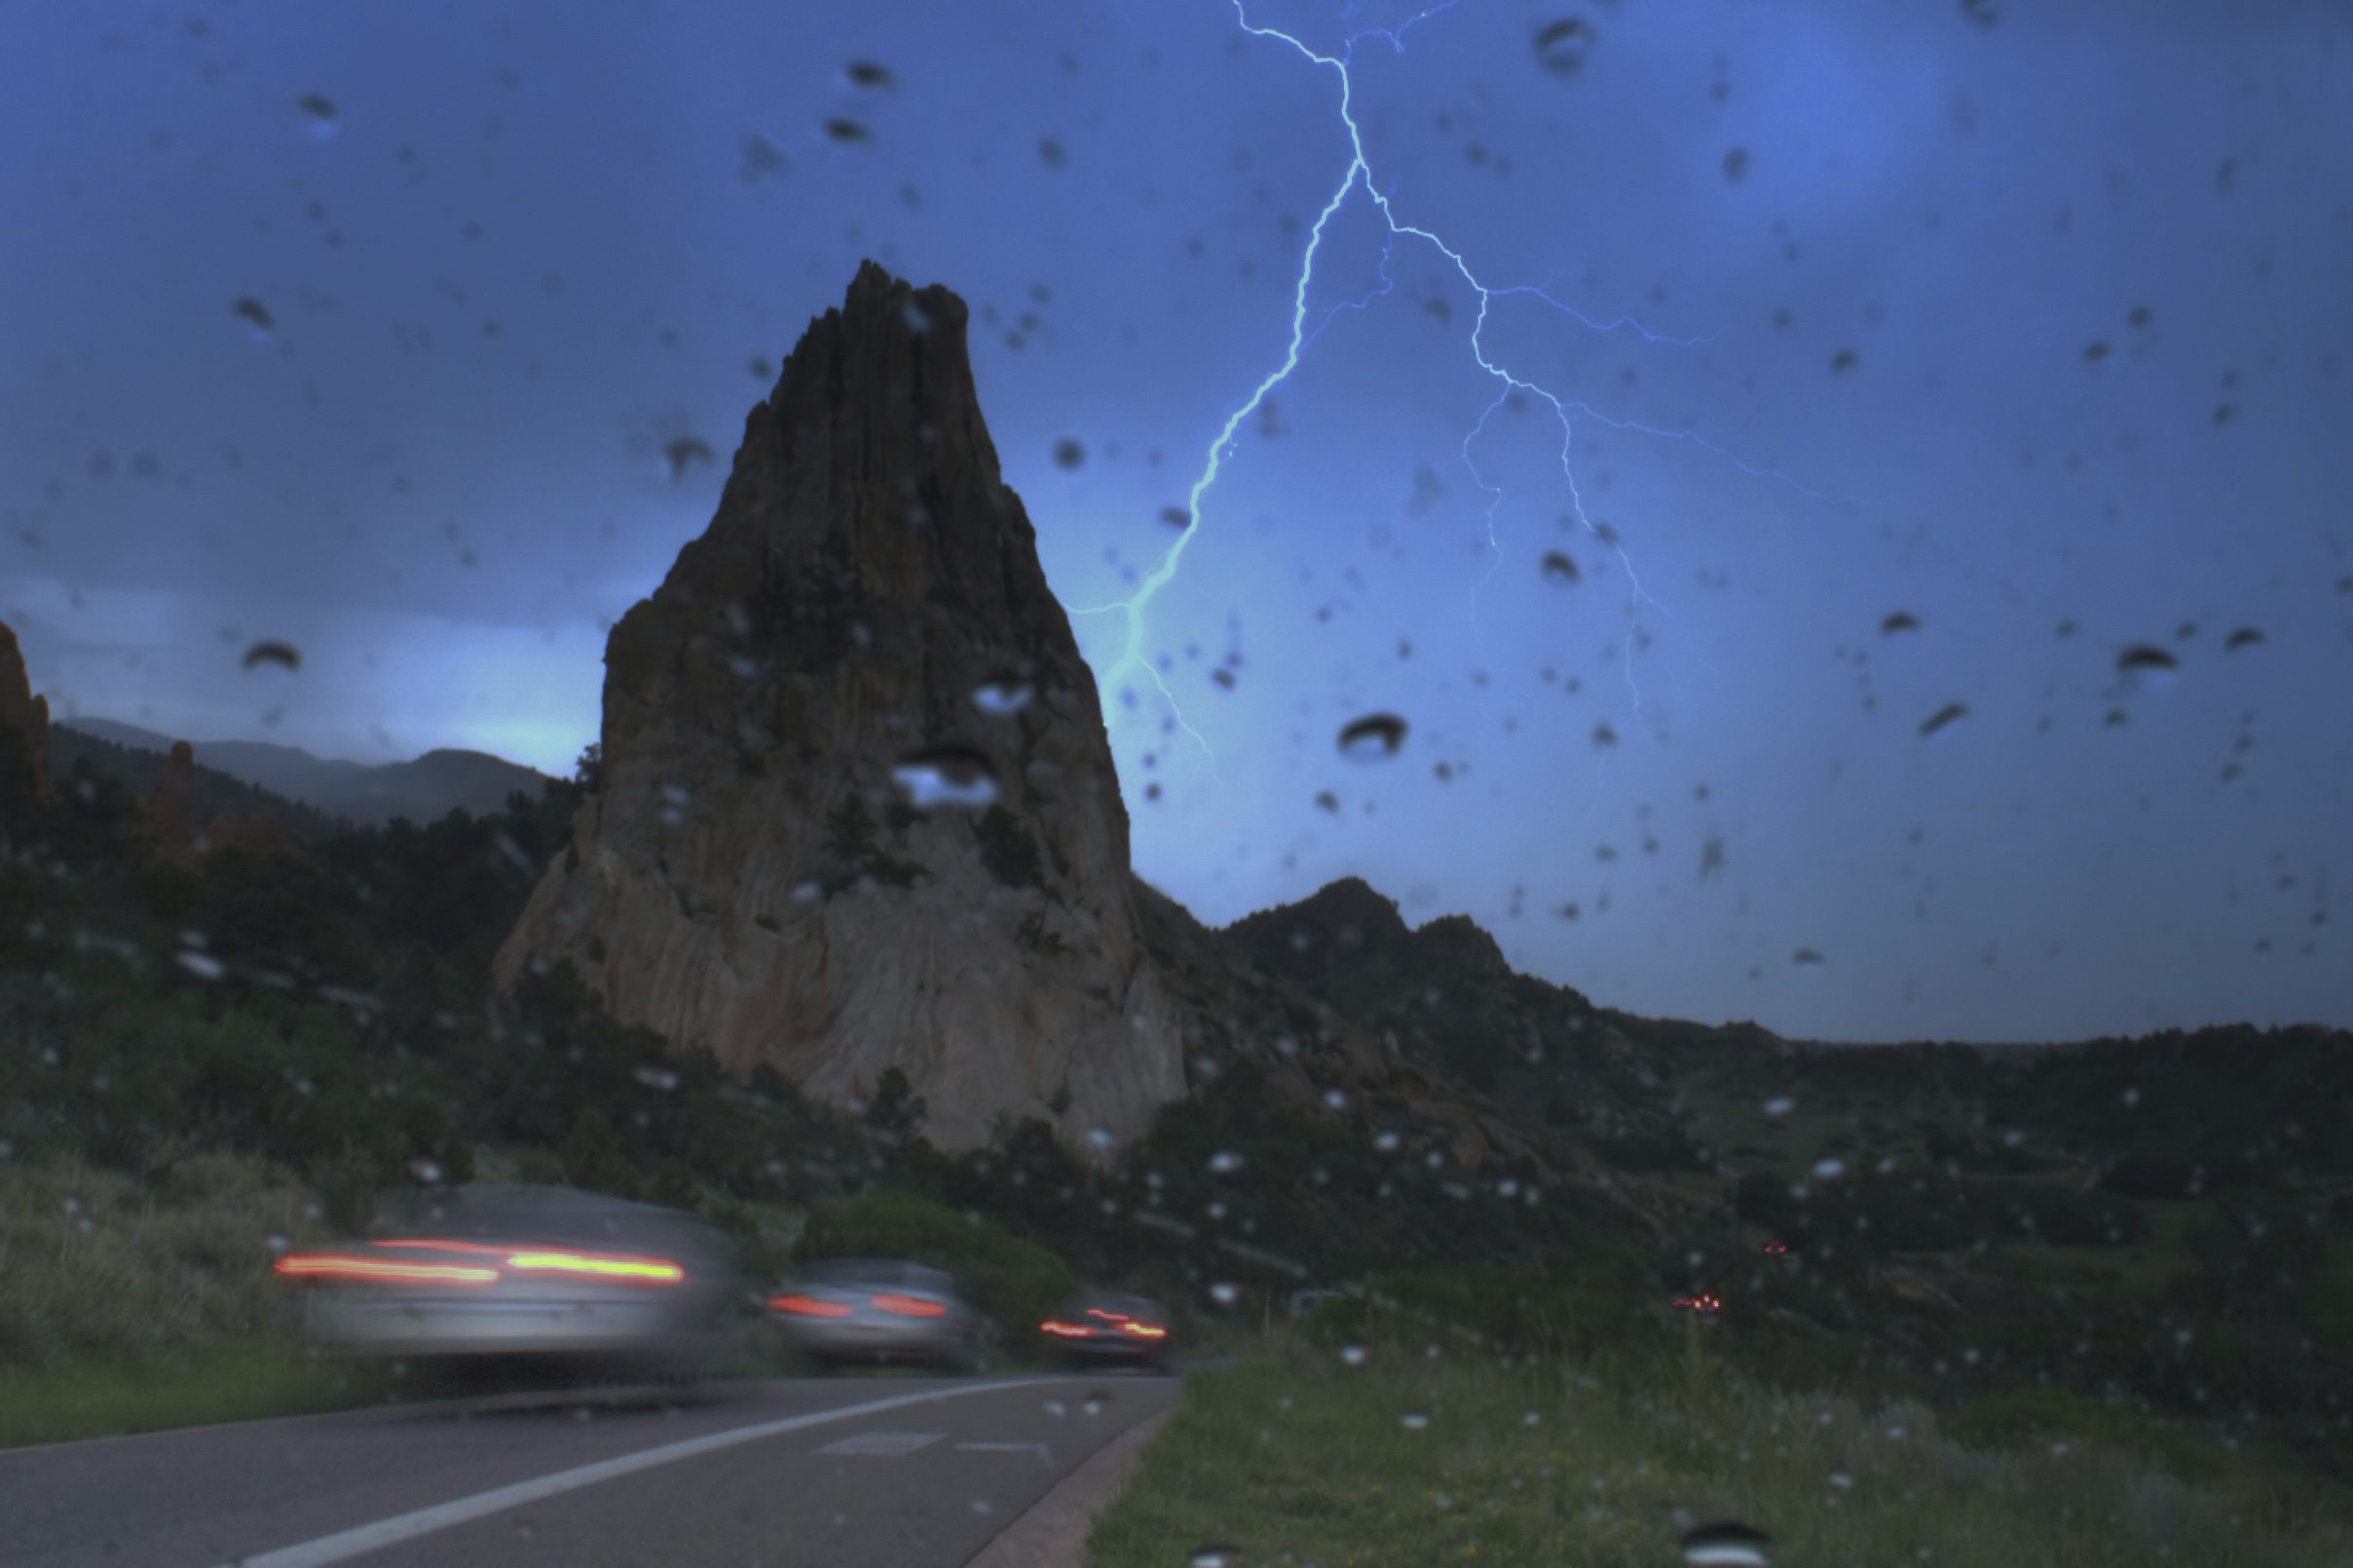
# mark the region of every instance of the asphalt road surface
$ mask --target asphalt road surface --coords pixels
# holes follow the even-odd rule
[[[1070,1471],[1121,1432],[1176,1402],[1178,1379],[1113,1375],[987,1379],[868,1377],[753,1382],[699,1391],[441,1401],[0,1452],[0,1564],[123,1568],[317,1568],[349,1561],[364,1568],[455,1568],[488,1564],[555,1568],[958,1568]]]

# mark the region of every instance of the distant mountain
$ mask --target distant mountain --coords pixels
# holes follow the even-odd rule
[[[271,794],[319,814],[360,826],[381,826],[400,816],[422,825],[462,807],[477,817],[502,810],[509,794],[519,790],[537,800],[546,775],[485,753],[455,749],[433,750],[411,762],[373,765],[317,757],[302,749],[256,741],[194,742],[200,774],[210,772]],[[60,780],[70,777],[74,755],[86,755],[143,798],[150,790],[175,736],[107,719],[79,717],[52,728],[53,735],[77,732],[132,755],[112,761],[69,741],[51,745],[52,773]],[[221,804],[218,809],[270,811],[266,803]],[[300,837],[311,838],[302,824],[288,821]],[[199,797],[200,811],[215,808]]]

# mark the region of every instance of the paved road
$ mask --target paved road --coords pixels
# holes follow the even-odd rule
[[[455,1568],[485,1564],[556,1567],[958,1568],[1079,1463],[1128,1427],[1174,1404],[1177,1379],[1113,1376],[987,1380],[861,1378],[754,1382],[688,1397],[607,1397],[598,1402],[460,1400],[0,1452],[0,1563],[41,1568],[209,1568],[241,1562],[248,1568]]]

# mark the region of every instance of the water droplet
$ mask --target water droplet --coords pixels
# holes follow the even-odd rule
[[[850,85],[863,90],[888,89],[895,86],[895,80],[888,68],[877,62],[866,60],[852,60],[843,69],[844,80]]]
[[[1066,1407],[1061,1400],[1049,1399],[1043,1401],[1042,1407],[1047,1414],[1057,1417],[1061,1417],[1066,1414]]]
[[[1830,1485],[1842,1489],[1850,1489],[1853,1484],[1853,1479],[1849,1474],[1842,1472],[1832,1472],[1827,1478]]]
[[[1578,18],[1564,18],[1548,23],[1536,32],[1533,42],[1534,55],[1540,67],[1555,75],[1570,79],[1580,73],[1589,57],[1596,42],[1596,33],[1589,23]]]
[[[1834,1157],[1826,1157],[1815,1162],[1811,1168],[1811,1174],[1818,1179],[1832,1179],[1843,1176],[1847,1169],[1844,1161]]]
[[[926,809],[942,806],[984,808],[996,801],[998,792],[992,765],[985,754],[969,746],[949,745],[924,749],[902,758],[891,769],[892,780],[915,807]]]
[[[1933,736],[1967,716],[1969,710],[1965,704],[1955,701],[1938,710],[1920,725],[1920,733],[1923,736]]]
[[[2250,626],[2234,629],[2226,639],[2224,646],[2225,652],[2233,652],[2242,648],[2262,645],[2266,640],[2264,635],[2260,629]]]
[[[869,128],[859,122],[844,118],[836,117],[823,120],[821,130],[827,137],[839,143],[851,144],[871,141],[873,136]]]
[[[204,980],[219,980],[226,974],[226,968],[220,961],[203,952],[184,950],[174,953],[174,960],[184,969]]]
[[[1716,1568],[1768,1568],[1769,1560],[1764,1549],[1773,1540],[1767,1533],[1736,1520],[1725,1520],[1701,1525],[1682,1537],[1681,1548],[1686,1562],[1696,1565],[1712,1565]]]
[[[1075,470],[1083,467],[1086,460],[1086,450],[1084,444],[1076,438],[1064,437],[1054,443],[1053,457],[1057,466],[1065,470]]]
[[[981,713],[994,717],[1009,716],[1023,711],[1032,699],[1033,691],[1029,684],[1008,679],[994,679],[976,686],[971,694],[972,703]]]
[[[1787,1114],[1795,1108],[1796,1101],[1789,1097],[1775,1097],[1765,1101],[1763,1105],[1764,1113],[1770,1117],[1779,1117]]]
[[[267,640],[254,643],[242,657],[242,667],[247,671],[262,669],[275,669],[286,676],[299,672],[301,664],[300,653],[290,645],[280,641]]]
[[[680,479],[691,465],[698,462],[707,463],[715,461],[715,454],[709,444],[696,436],[683,435],[672,439],[665,444],[663,452],[670,479]]]
[[[267,339],[274,330],[274,319],[270,312],[257,300],[251,297],[240,297],[232,306],[232,314],[246,321],[257,338]]]
[[[2138,644],[2127,648],[2117,655],[2116,668],[2130,690],[2161,692],[2168,688],[2179,671],[2179,661],[2169,651],[2153,645]]]
[[[420,1184],[430,1185],[439,1183],[442,1177],[442,1170],[438,1163],[429,1158],[420,1157],[407,1162],[406,1169],[409,1176]]]
[[[1573,558],[1564,552],[1552,551],[1545,554],[1542,559],[1540,571],[1545,579],[1562,585],[1576,585],[1581,579],[1581,573]]]
[[[1209,1288],[1210,1294],[1216,1303],[1222,1306],[1231,1306],[1240,1299],[1240,1288],[1236,1284],[1225,1282],[1213,1283]]]
[[[1883,619],[1881,630],[1883,635],[1890,635],[1906,631],[1920,630],[1921,623],[1917,616],[1908,612],[1898,611],[1888,615]]]
[[[634,1067],[632,1075],[637,1082],[646,1087],[664,1092],[675,1090],[680,1080],[676,1071],[651,1064]]]
[[[1338,743],[1343,755],[1358,761],[1375,761],[1396,755],[1401,748],[1408,728],[1404,720],[1390,713],[1373,713],[1349,722],[1339,732]]]
[[[1355,1367],[1363,1365],[1368,1358],[1368,1352],[1364,1346],[1353,1344],[1342,1347],[1339,1353],[1344,1365]]]
[[[1408,1431],[1420,1431],[1426,1429],[1429,1423],[1428,1414],[1421,1412],[1408,1412],[1401,1415],[1399,1423]]]
[[[1209,1168],[1212,1172],[1219,1174],[1229,1174],[1242,1168],[1245,1159],[1237,1152],[1231,1151],[1220,1151],[1213,1156],[1209,1163]]]
[[[1793,952],[1792,961],[1798,968],[1810,970],[1819,970],[1823,965],[1825,960],[1818,951],[1808,948],[1801,948]]]
[[[1384,1132],[1374,1137],[1374,1147],[1381,1152],[1395,1152],[1400,1146],[1401,1141],[1400,1135],[1394,1132]]]
[[[1347,1098],[1344,1092],[1336,1088],[1325,1090],[1323,1099],[1327,1107],[1336,1110],[1344,1108],[1347,1102]]]

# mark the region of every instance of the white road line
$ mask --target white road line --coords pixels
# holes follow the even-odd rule
[[[889,1399],[770,1421],[650,1448],[442,1503],[305,1542],[238,1559],[226,1568],[318,1568],[522,1505],[593,1485],[619,1476],[804,1428],[934,1400],[1038,1385],[1062,1380],[1043,1378],[980,1384]]]
[[[938,1433],[867,1432],[839,1439],[816,1450],[822,1455],[851,1455],[901,1458],[942,1439],[947,1435]]]
[[[953,1445],[956,1450],[974,1452],[1035,1453],[1042,1463],[1049,1466],[1053,1463],[1050,1449],[1046,1443],[1029,1441],[958,1441]]]

